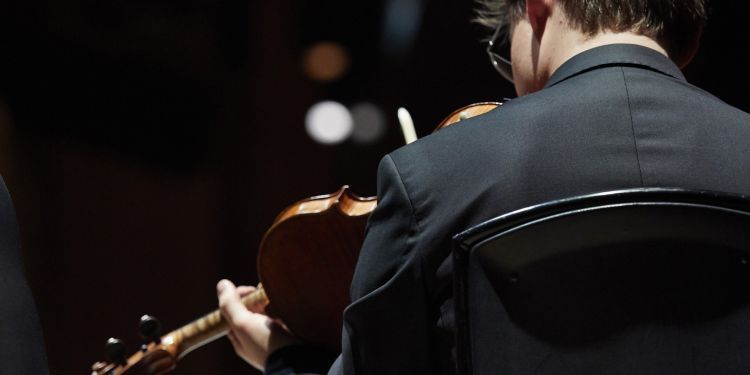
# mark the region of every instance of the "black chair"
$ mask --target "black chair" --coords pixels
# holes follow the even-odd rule
[[[747,197],[721,193],[675,189],[644,188],[603,193],[556,201],[520,210],[485,222],[454,237],[454,283],[456,300],[457,358],[459,374],[750,374],[750,201]]]

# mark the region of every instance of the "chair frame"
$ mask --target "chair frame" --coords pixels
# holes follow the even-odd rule
[[[470,374],[472,369],[468,315],[467,286],[467,267],[472,250],[483,244],[525,227],[555,218],[609,208],[631,206],[667,206],[696,207],[720,210],[750,217],[750,198],[745,195],[732,194],[720,192],[674,188],[637,188],[632,189],[612,191],[556,200],[525,208],[496,217],[459,233],[453,237],[454,289],[456,312],[457,365],[459,374]]]

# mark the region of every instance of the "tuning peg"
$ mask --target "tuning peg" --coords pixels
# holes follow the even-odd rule
[[[126,347],[124,341],[114,338],[109,338],[106,343],[105,348],[105,358],[110,362],[114,364],[121,365],[127,364],[127,360],[125,354]]]
[[[141,337],[147,341],[147,343],[152,342],[158,343],[160,340],[161,323],[154,317],[149,315],[143,315],[140,319],[139,326],[139,330]]]

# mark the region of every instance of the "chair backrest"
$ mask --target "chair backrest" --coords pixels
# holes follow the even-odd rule
[[[603,193],[555,201],[524,209],[493,219],[454,236],[454,283],[456,300],[457,358],[460,374],[750,374],[750,254],[750,199],[739,195],[678,189],[644,188]]]

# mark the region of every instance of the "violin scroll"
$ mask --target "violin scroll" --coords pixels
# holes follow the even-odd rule
[[[137,352],[129,358],[125,358],[125,348],[121,341],[116,339],[109,339],[107,342],[107,358],[108,362],[97,362],[92,365],[91,370],[91,375],[159,375],[167,373],[171,371],[175,368],[177,360],[176,349],[176,345],[165,345],[154,343],[144,344],[142,350]]]
[[[142,315],[139,326],[141,336],[146,340],[141,349],[126,359],[124,345],[121,340],[113,339],[108,340],[106,357],[109,362],[96,362],[92,367],[91,375],[159,375],[167,373],[174,369],[178,360],[191,351],[227,334],[228,328],[218,309],[190,323],[159,337],[160,323],[154,318],[148,315]],[[253,312],[263,312],[269,303],[262,285],[259,285],[257,290],[249,295],[242,298],[243,304]]]

